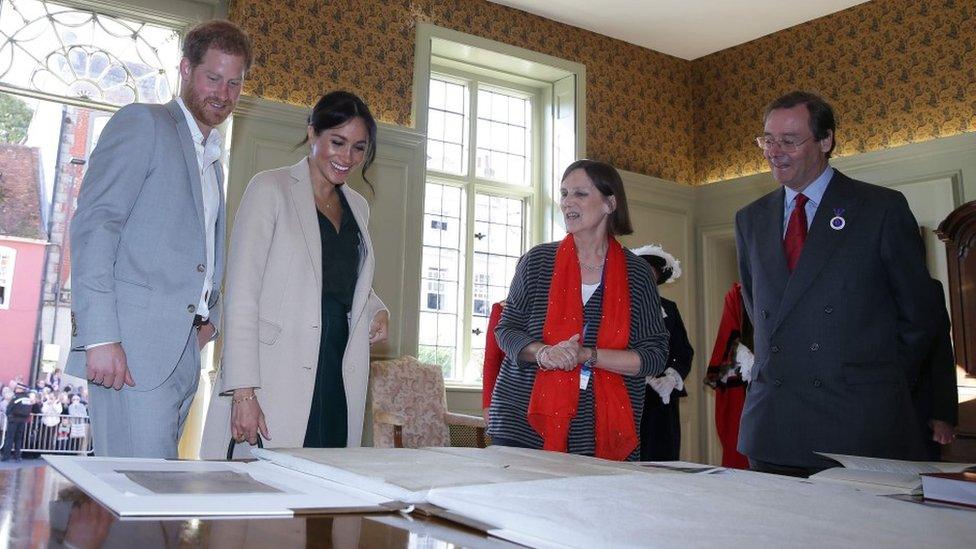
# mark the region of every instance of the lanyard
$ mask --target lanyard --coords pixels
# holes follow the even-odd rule
[[[580,390],[586,390],[590,379],[592,375],[592,368],[588,363],[583,363],[581,367],[580,376]],[[582,342],[586,341],[586,335],[588,331],[589,323],[585,323],[583,329]]]

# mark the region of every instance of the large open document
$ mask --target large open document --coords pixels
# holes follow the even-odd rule
[[[715,548],[730,549],[764,547],[789,548],[851,547],[918,548],[955,548],[971,546],[976,536],[976,512],[927,506],[859,492],[843,486],[820,485],[792,478],[749,472],[730,471],[722,474],[638,474],[557,478],[524,482],[434,489],[428,493],[429,502],[474,525],[479,524],[492,535],[528,546],[544,548],[647,547]]]
[[[45,460],[82,490],[121,517],[157,518],[164,517],[202,517],[288,516],[313,510],[319,512],[340,513],[384,512],[409,507],[377,494],[259,461],[246,463],[236,462],[182,461],[129,458],[102,458],[47,455]]]
[[[668,471],[634,463],[617,462],[570,454],[496,446],[483,449],[466,448],[380,449],[376,448],[252,450],[254,456],[277,465],[386,496],[391,499],[415,504],[427,502],[427,491],[436,488],[530,481],[543,479],[640,473],[650,474]]]
[[[286,515],[302,508],[330,512],[401,508],[409,502],[428,512],[484,531],[499,538],[534,547],[714,547],[718,539],[724,549],[740,547],[927,547],[967,547],[976,539],[976,512],[929,506],[874,495],[843,486],[744,471],[708,473],[709,469],[682,465],[672,469],[536,450],[495,447],[486,449],[445,448],[407,449],[298,449],[254,450],[259,462],[241,463],[75,458],[49,458],[51,463],[88,493],[122,516],[188,516]]]
[[[862,490],[878,494],[903,494],[920,495],[922,491],[921,473],[954,473],[974,469],[976,464],[962,463],[908,461],[818,452],[819,454],[839,462],[843,466],[825,470],[811,476],[810,481],[823,482],[845,483]]]

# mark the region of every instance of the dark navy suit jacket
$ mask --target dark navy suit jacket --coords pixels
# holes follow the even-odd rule
[[[814,217],[799,261],[793,273],[788,272],[782,245],[784,189],[775,190],[736,213],[736,237],[744,307],[754,324],[755,364],[741,421],[738,450],[749,457],[775,464],[809,468],[825,468],[836,464],[813,453],[818,451],[904,459],[923,459],[924,451],[910,394],[934,333],[932,294],[918,226],[902,193],[851,179],[835,170]],[[843,229],[831,228],[829,221],[836,216],[844,218]]]

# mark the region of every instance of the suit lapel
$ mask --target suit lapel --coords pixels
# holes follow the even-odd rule
[[[307,251],[312,265],[315,278],[321,293],[322,281],[322,245],[314,197],[310,180],[309,166],[304,156],[299,162],[292,166],[290,173],[293,179],[290,191],[292,206],[297,215]]]
[[[174,118],[180,139],[180,144],[187,170],[191,193],[198,217],[200,229],[205,235],[202,188],[199,165],[194,145],[184,112],[175,99],[165,105],[167,109]]]
[[[757,232],[756,241],[762,243],[773,243],[775,244],[760,246],[758,252],[761,259],[761,263],[767,271],[770,287],[763,289],[777,298],[781,298],[790,275],[787,266],[785,255],[782,244],[783,233],[783,208],[785,191],[781,188],[770,194],[759,210],[759,215],[756,228]]]
[[[850,224],[855,221],[860,198],[850,192],[851,188],[846,177],[836,170],[818,207],[796,267],[786,286],[779,309],[779,315],[774,329],[781,323],[819,275],[835,251],[842,243],[849,231]],[[847,230],[836,230],[830,227],[829,220],[839,213],[847,221]]]

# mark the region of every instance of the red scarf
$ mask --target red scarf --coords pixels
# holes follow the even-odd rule
[[[581,369],[579,365],[573,371],[537,371],[528,410],[528,422],[543,438],[545,450],[567,452],[570,422],[577,412]],[[638,445],[629,393],[621,375],[594,367],[592,377],[595,405],[595,453],[598,458],[625,460]],[[549,292],[547,313],[543,330],[543,343],[556,344],[582,332],[584,315],[581,294],[581,274],[573,235],[567,235],[557,250],[553,275]],[[628,349],[630,330],[630,299],[626,260],[621,244],[610,236],[603,282],[604,289],[601,318],[596,345],[601,349]]]

